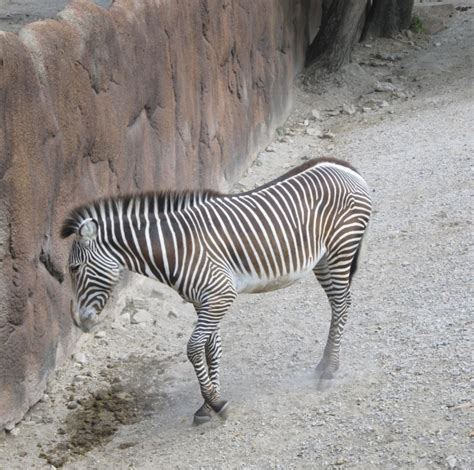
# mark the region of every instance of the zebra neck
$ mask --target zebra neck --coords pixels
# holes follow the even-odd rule
[[[158,280],[171,286],[173,282],[173,277],[169,265],[164,234],[169,228],[169,221],[165,218],[157,219],[151,214],[147,216],[141,215],[138,217],[122,217],[112,223],[108,239],[108,245],[123,267],[129,270]]]

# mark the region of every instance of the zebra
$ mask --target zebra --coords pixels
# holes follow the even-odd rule
[[[219,323],[239,293],[259,293],[286,287],[312,271],[327,295],[332,312],[328,339],[316,372],[320,380],[331,379],[339,367],[339,350],[350,301],[350,283],[356,269],[360,245],[371,214],[371,201],[367,184],[357,171],[348,163],[335,159],[325,158],[308,161],[269,183],[252,190],[238,194],[225,194],[209,190],[152,192],[97,200],[73,210],[63,224],[61,231],[62,239],[75,234],[69,256],[69,267],[74,295],[72,306],[74,321],[83,331],[89,331],[100,321],[99,316],[124,268],[155,279],[175,289],[184,300],[193,304],[197,313],[197,322],[187,345],[187,355],[195,370],[204,402],[194,415],[194,424],[209,422],[213,413],[226,418],[228,402],[220,396],[219,365],[222,354]]]

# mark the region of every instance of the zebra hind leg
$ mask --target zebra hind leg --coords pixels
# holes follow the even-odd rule
[[[340,346],[351,300],[350,293],[350,261],[346,266],[341,268],[341,263],[332,259],[330,263],[325,256],[315,268],[314,272],[319,282],[325,291],[331,307],[331,320],[327,342],[324,351],[323,356],[318,365],[316,371],[320,379],[325,380],[332,379],[339,366],[339,360]],[[330,267],[337,265],[337,270]]]

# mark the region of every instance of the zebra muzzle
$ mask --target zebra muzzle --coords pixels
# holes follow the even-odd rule
[[[98,323],[98,316],[96,310],[92,307],[88,307],[81,309],[75,308],[74,304],[71,300],[71,313],[75,324],[84,332],[90,332],[93,327]]]

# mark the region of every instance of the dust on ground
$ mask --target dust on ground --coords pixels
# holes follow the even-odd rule
[[[374,209],[363,257],[352,288],[354,299],[343,343],[340,371],[329,390],[317,391],[314,369],[322,353],[329,325],[329,307],[322,290],[311,276],[288,289],[260,295],[241,296],[223,321],[222,389],[232,408],[226,422],[216,418],[201,427],[191,426],[193,412],[201,405],[197,380],[186,356],[186,344],[195,320],[193,309],[168,289],[142,278],[118,291],[110,319],[95,333],[83,337],[77,353],[51,380],[43,400],[31,409],[24,421],[0,440],[0,468],[13,469],[60,467],[70,469],[250,468],[473,469],[472,332],[472,192],[473,149],[472,117],[474,113],[472,56],[474,10],[456,11],[447,28],[432,36],[401,36],[393,41],[379,40],[356,47],[353,63],[326,83],[314,83],[306,74],[299,81],[293,115],[234,189],[250,189],[317,155],[331,155],[348,160],[364,175],[373,191]]]

